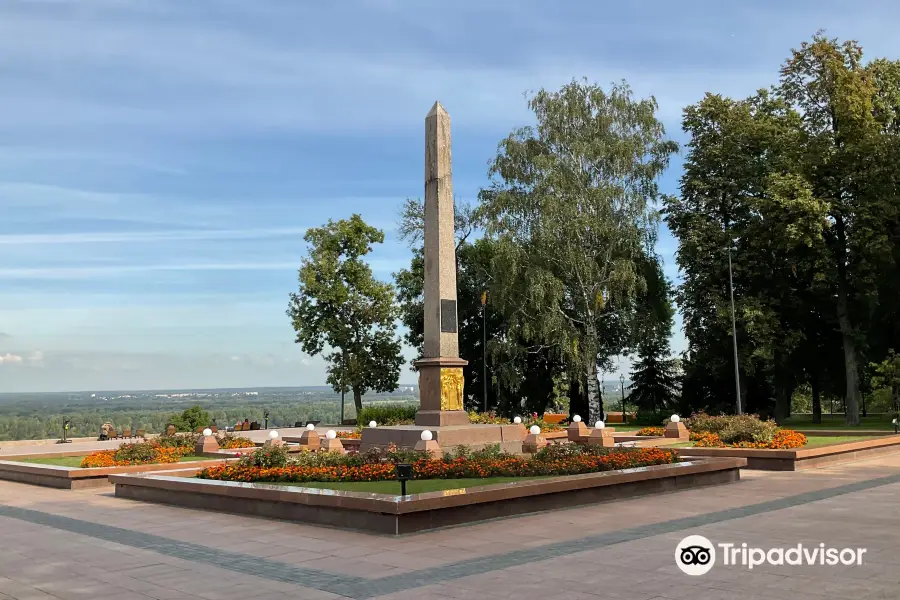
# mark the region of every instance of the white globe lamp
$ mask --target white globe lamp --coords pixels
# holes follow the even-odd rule
[[[541,432],[540,427],[536,425],[532,425],[530,429],[530,433],[533,435],[539,435]]]
[[[521,424],[522,422],[522,418],[518,416],[517,416],[513,419],[513,423],[516,424]]]
[[[314,431],[315,429],[315,425],[311,423],[309,423],[306,427],[308,431]]]
[[[279,432],[276,430],[271,430],[269,434],[270,439],[274,440],[278,438],[279,436]]]
[[[326,438],[329,439],[334,439],[338,436],[334,430],[328,430],[326,433]]]
[[[600,420],[602,421],[597,421],[595,424],[595,429],[603,429],[605,428],[605,424],[604,421]]]
[[[424,430],[421,434],[421,440],[424,441],[430,441],[433,439],[433,435],[431,431],[429,430]]]
[[[368,427],[373,428],[377,427],[377,425],[376,421],[373,420],[369,422]]]
[[[203,431],[203,435],[206,437],[208,437],[212,436],[212,430],[209,428],[205,428]]]

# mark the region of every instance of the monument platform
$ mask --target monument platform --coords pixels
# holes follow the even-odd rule
[[[473,450],[481,449],[498,444],[502,450],[509,453],[521,454],[525,430],[519,425],[488,425],[468,424],[464,425],[433,427],[415,425],[375,427],[363,429],[360,450],[364,452],[373,448],[385,448],[393,443],[401,448],[413,449],[425,430],[431,431],[435,440],[444,452],[453,451],[455,447],[463,445]]]

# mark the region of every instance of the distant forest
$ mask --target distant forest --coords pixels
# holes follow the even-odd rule
[[[257,395],[228,391],[204,392],[178,397],[157,397],[165,392],[120,392],[93,397],[89,394],[0,394],[0,441],[55,438],[61,437],[65,419],[70,421],[69,437],[89,437],[98,435],[102,423],[110,422],[119,430],[125,427],[145,429],[149,433],[158,433],[164,430],[173,415],[193,405],[201,405],[221,428],[247,419],[264,423],[264,411],[269,410],[269,425],[278,427],[291,426],[297,421],[319,420],[325,423],[338,423],[340,419],[340,396],[327,389],[290,389],[260,390]],[[417,401],[417,394],[408,390],[391,394],[369,394],[364,397],[365,403],[383,402],[400,403]],[[347,397],[345,405],[345,419],[356,418],[352,397]]]

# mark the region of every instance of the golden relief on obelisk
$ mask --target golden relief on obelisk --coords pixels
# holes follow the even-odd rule
[[[463,394],[464,380],[462,368],[442,368],[440,371],[441,393],[441,410],[463,410]]]

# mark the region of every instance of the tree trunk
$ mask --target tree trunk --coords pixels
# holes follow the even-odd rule
[[[846,385],[845,408],[845,425],[856,426],[860,424],[859,415],[860,397],[855,338],[851,322],[849,317],[848,300],[845,286],[839,283],[837,306],[837,313],[843,345],[844,354]]]
[[[859,426],[859,416],[860,394],[855,338],[849,312],[848,283],[846,263],[846,252],[847,244],[844,218],[838,215],[835,220],[835,226],[838,244],[837,261],[837,314],[843,345],[844,352],[846,387],[845,404],[845,424],[852,426]]]
[[[585,375],[587,379],[586,383],[588,404],[588,423],[592,424],[597,421],[603,419],[603,410],[597,377],[596,358],[594,353],[588,353]]]
[[[576,374],[570,378],[568,395],[570,406],[569,414],[570,419],[576,415],[582,416],[587,422],[589,421],[588,408],[586,398],[585,387],[582,382],[582,375]]]
[[[782,426],[789,415],[790,393],[786,385],[778,385],[775,394],[775,405],[774,416],[776,423]]]
[[[361,399],[362,394],[360,388],[356,386],[352,388],[357,417],[358,417],[362,410],[362,397]]]
[[[814,374],[810,382],[812,393],[812,422],[819,425],[822,421],[822,410],[820,390],[818,375]]]

